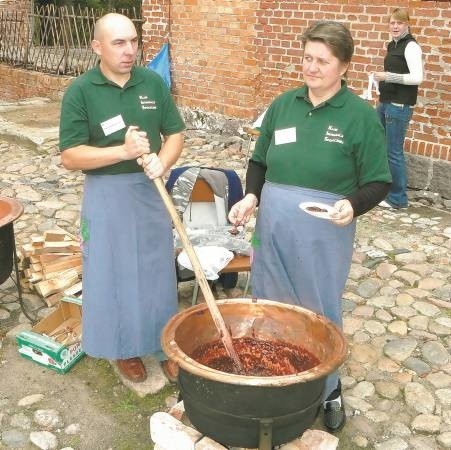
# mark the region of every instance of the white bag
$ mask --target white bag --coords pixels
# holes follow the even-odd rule
[[[374,73],[370,73],[368,76],[368,86],[366,90],[364,90],[360,97],[365,100],[373,100],[373,99],[372,93],[373,87],[376,94],[376,95],[380,95],[379,88],[379,82],[375,79],[374,78]]]
[[[215,246],[193,246],[194,250],[199,260],[205,276],[208,280],[215,280],[219,278],[218,273],[233,259],[234,255],[232,252],[223,247]],[[186,269],[193,270],[192,265],[185,250],[184,250],[178,255],[177,260],[180,265]]]

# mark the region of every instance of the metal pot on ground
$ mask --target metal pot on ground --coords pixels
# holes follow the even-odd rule
[[[15,244],[13,226],[13,222],[23,213],[23,208],[20,203],[13,199],[5,197],[0,197],[0,285],[6,281],[11,274],[16,261]]]
[[[321,363],[311,369],[294,375],[267,377],[247,376],[221,372],[201,364],[189,357],[199,346],[220,339],[206,304],[200,304],[180,312],[169,321],[162,333],[162,347],[166,354],[180,365],[179,384],[186,412],[191,422],[200,432],[225,445],[247,447],[257,447],[261,450],[269,450],[274,446],[290,441],[301,435],[314,421],[321,401],[327,375],[337,369],[344,361],[347,351],[346,341],[341,331],[330,321],[322,316],[300,307],[262,299],[229,299],[216,302],[233,338],[250,337],[271,341],[282,341],[301,346],[317,357]]]
[[[35,322],[36,318],[29,315],[26,310],[23,302],[22,293],[22,288],[20,282],[19,270],[15,242],[13,223],[23,212],[23,205],[14,199],[6,197],[0,197],[0,286],[10,277],[10,275],[17,288],[19,303],[24,314],[31,322]],[[14,301],[1,301],[0,306],[9,303]],[[11,276],[13,269],[16,276]]]

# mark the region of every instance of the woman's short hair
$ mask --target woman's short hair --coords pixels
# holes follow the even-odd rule
[[[400,22],[409,23],[410,18],[409,17],[409,13],[407,9],[403,8],[397,8],[395,9],[394,9],[389,17],[389,21],[393,18],[398,21]]]
[[[331,51],[334,56],[344,63],[349,63],[353,55],[354,49],[354,42],[349,29],[340,22],[332,21],[319,21],[310,26],[304,33],[301,38],[304,47],[308,41],[316,41],[323,42]]]

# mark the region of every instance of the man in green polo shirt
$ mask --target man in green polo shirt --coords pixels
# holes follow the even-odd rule
[[[156,73],[135,65],[138,43],[136,28],[126,16],[110,13],[97,20],[92,47],[100,59],[99,65],[81,76],[70,85],[63,98],[60,123],[60,146],[62,163],[68,170],[81,170],[85,173],[84,194],[80,223],[83,258],[83,349],[90,356],[116,360],[118,369],[125,377],[134,382],[145,381],[147,374],[140,357],[153,353],[161,361],[163,369],[170,380],[176,376],[176,366],[170,364],[162,353],[160,345],[160,331],[167,321],[177,310],[177,298],[171,221],[157,190],[150,180],[163,175],[177,161],[183,147],[183,135],[184,123],[164,82]]]

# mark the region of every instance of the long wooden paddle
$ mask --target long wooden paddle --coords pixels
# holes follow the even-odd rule
[[[200,262],[188,237],[183,224],[177,212],[170,196],[165,187],[161,178],[155,178],[154,182],[161,197],[169,213],[182,242],[182,244],[192,265],[196,278],[203,293],[208,307],[216,327],[220,335],[222,341],[229,356],[232,360],[239,371],[242,372],[242,366],[238,356],[234,349],[232,339],[216,303],[210,287],[201,266]]]

